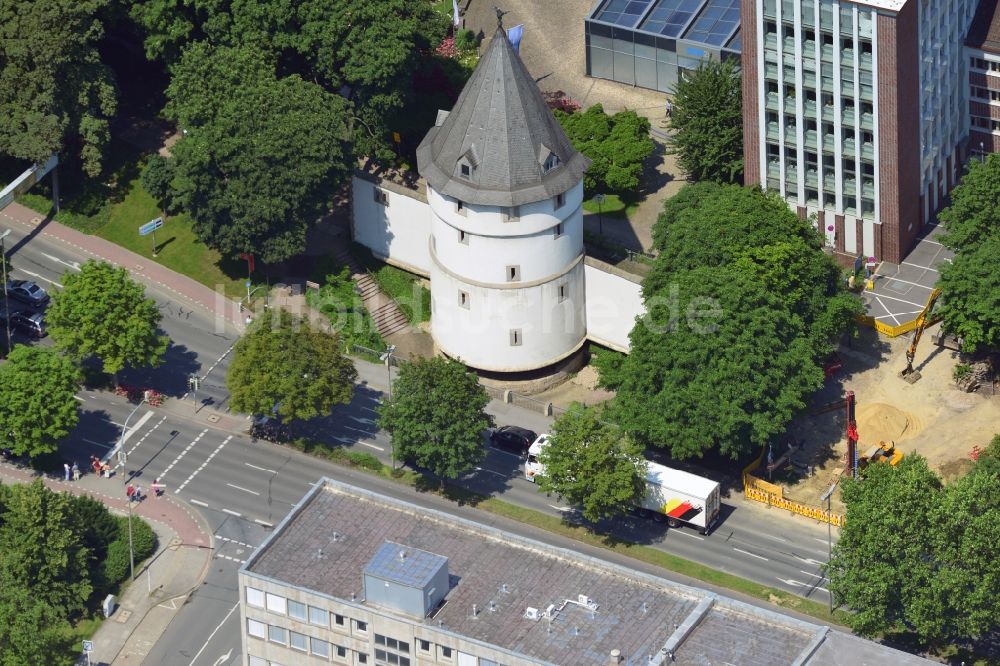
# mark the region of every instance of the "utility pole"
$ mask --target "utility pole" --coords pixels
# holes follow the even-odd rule
[[[828,560],[826,568],[827,581],[827,585],[830,585],[830,562],[832,559],[832,512],[831,508],[832,502],[832,495],[839,482],[838,478],[821,497],[821,501],[825,500],[827,503],[828,542]],[[833,595],[832,591],[828,591],[829,603],[829,611],[832,616],[833,610]]]
[[[12,232],[9,228],[0,235],[0,259],[2,259],[2,274],[4,294],[4,317],[6,333],[6,353],[9,354],[11,350],[11,334],[9,320],[10,313],[9,308],[9,302],[7,292],[7,259],[5,247],[5,239]]]
[[[117,451],[118,461],[122,468],[123,486],[127,486],[129,482],[129,478],[126,472],[127,454],[124,448],[124,440],[129,421],[147,400],[149,395],[149,391],[144,391],[140,401],[126,419],[122,427],[122,430]],[[134,580],[134,554],[132,524],[132,500],[130,496],[128,499],[128,523],[129,543],[130,565],[130,580]]]
[[[392,397],[392,375],[391,371],[393,355],[396,349],[396,345],[389,345],[384,353],[381,354],[379,358],[386,363],[388,380],[388,400],[391,401]],[[395,470],[395,464],[394,445],[391,445],[391,467],[394,472]]]
[[[599,209],[599,234],[603,236],[603,204],[605,200],[605,194],[599,193],[594,196],[594,200],[597,204]]]

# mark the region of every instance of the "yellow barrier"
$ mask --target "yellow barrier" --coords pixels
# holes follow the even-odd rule
[[[750,486],[745,491],[746,496],[750,499],[793,512],[821,522],[827,522],[842,528],[847,521],[844,516],[826,510],[819,507],[805,504],[784,498]]]
[[[873,328],[877,331],[889,337],[897,337],[914,330],[917,324],[917,320],[915,319],[896,326],[891,326],[870,316],[864,315],[859,315],[856,320],[863,324]],[[928,320],[927,327],[941,320],[940,316]]]

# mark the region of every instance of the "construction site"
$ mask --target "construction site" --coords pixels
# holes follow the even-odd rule
[[[1000,430],[1000,392],[994,371],[979,372],[975,383],[966,378],[955,379],[955,366],[972,360],[959,352],[957,343],[939,338],[937,324],[892,338],[864,325],[848,346],[843,344],[827,368],[827,380],[806,411],[790,425],[787,439],[763,452],[759,461],[748,468],[744,478],[748,498],[770,503],[816,519],[842,524],[844,509],[838,486],[828,498],[824,495],[840,478],[867,464],[895,464],[908,455],[919,454],[928,460],[929,466],[948,482],[963,475],[972,465],[978,448],[985,447]],[[982,358],[973,368],[991,367]],[[828,505],[832,516],[825,516]],[[907,352],[913,355],[908,365]]]

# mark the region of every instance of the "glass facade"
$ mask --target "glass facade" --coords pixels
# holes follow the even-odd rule
[[[587,75],[665,92],[670,90],[684,71],[695,69],[701,61],[707,58],[721,59],[738,58],[741,44],[739,26],[739,0],[606,0],[597,5],[586,22]]]

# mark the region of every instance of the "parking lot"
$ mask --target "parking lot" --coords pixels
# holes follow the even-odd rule
[[[938,269],[943,262],[950,261],[955,254],[936,240],[945,230],[939,226],[934,226],[918,243],[901,264],[882,262],[876,269],[874,280],[874,290],[864,291],[867,314],[890,326],[897,326],[912,320],[923,309],[938,278]]]

